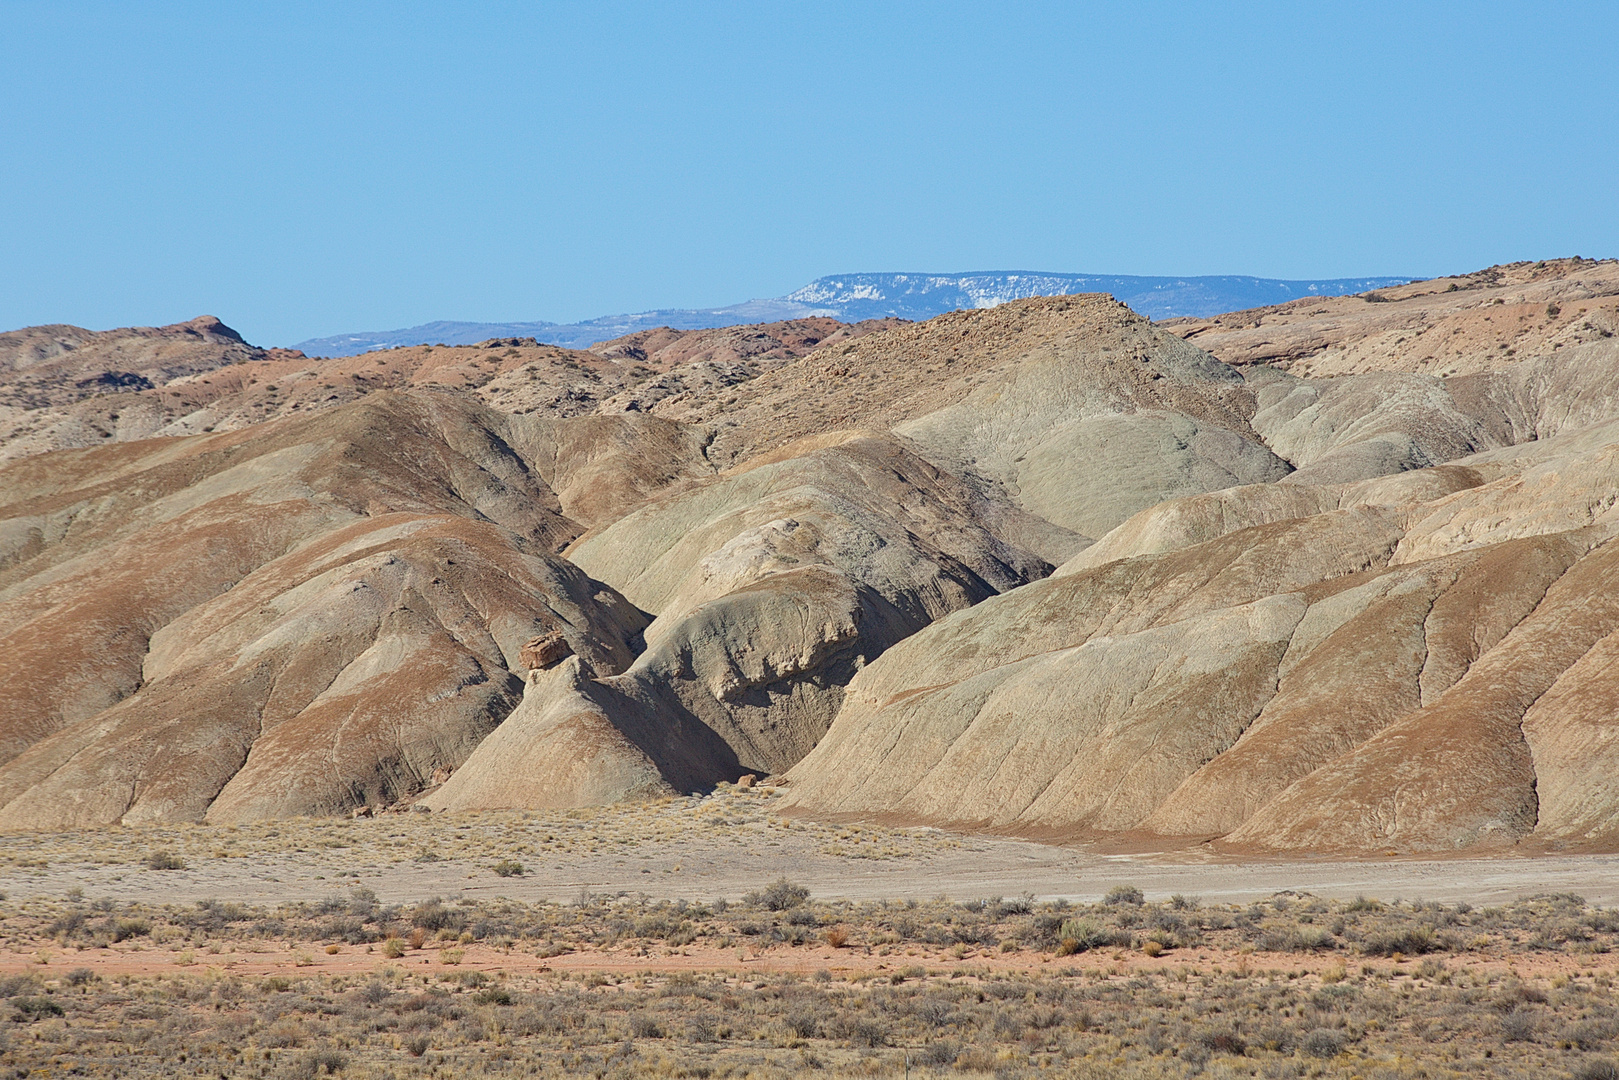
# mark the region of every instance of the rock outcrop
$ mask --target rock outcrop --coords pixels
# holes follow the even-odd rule
[[[542,670],[552,667],[568,656],[573,654],[573,648],[561,631],[553,631],[530,639],[521,649],[520,656],[523,668],[529,671]]]

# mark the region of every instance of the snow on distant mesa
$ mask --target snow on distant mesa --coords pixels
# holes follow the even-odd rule
[[[900,317],[920,320],[952,310],[991,308],[1015,299],[1093,292],[1108,292],[1154,320],[1183,315],[1202,316],[1277,303],[1307,295],[1341,295],[1406,283],[1410,278],[1370,278],[1293,281],[1239,276],[1161,277],[982,271],[957,274],[886,273],[842,275],[821,278],[781,299],[790,302],[819,304],[838,311],[840,318]]]
[[[751,300],[723,307],[703,309],[666,309],[607,316],[572,324],[540,322],[500,323],[438,321],[400,330],[344,334],[300,342],[296,347],[310,355],[339,357],[389,347],[437,343],[468,344],[499,337],[533,337],[546,344],[576,349],[659,326],[693,330],[765,321],[824,316],[850,322],[893,317],[922,321],[953,310],[992,308],[1016,299],[1096,292],[1109,293],[1150,319],[1210,315],[1280,303],[1308,295],[1333,296],[1362,292],[1406,283],[1409,277],[1390,277],[1293,281],[1242,276],[1168,277],[1066,274],[1024,271],[980,271],[951,274],[923,273],[865,273],[821,277],[783,297]]]

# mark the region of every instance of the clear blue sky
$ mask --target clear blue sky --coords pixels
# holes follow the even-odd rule
[[[216,314],[261,344],[443,319],[570,319],[657,307],[709,306],[786,292],[821,274],[852,271],[997,269],[1293,277],[1446,273],[1517,259],[1619,255],[1619,3],[1371,3],[574,3],[474,4],[0,3],[0,328],[59,321],[100,328]]]

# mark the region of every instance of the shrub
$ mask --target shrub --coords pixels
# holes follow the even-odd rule
[[[1119,885],[1110,889],[1102,900],[1104,904],[1112,906],[1124,904],[1139,906],[1144,904],[1144,894],[1138,887],[1127,885]]]
[[[1406,955],[1419,955],[1435,950],[1438,946],[1432,930],[1425,926],[1418,926],[1366,936],[1361,943],[1361,951],[1367,955],[1380,956],[1390,956],[1398,953]]]
[[[445,907],[440,900],[434,898],[417,905],[411,913],[411,925],[431,933],[448,928],[458,930],[464,926],[466,920],[463,916]]]
[[[521,863],[511,860],[503,860],[492,867],[493,871],[497,876],[506,877],[524,876],[526,869]]]
[[[1255,944],[1260,951],[1289,952],[1330,951],[1338,946],[1332,934],[1325,929],[1307,925],[1294,927],[1284,930],[1269,930],[1261,934]]]
[[[1521,1009],[1515,1009],[1502,1016],[1502,1036],[1504,1042],[1522,1042],[1533,1041],[1536,1028],[1535,1020],[1529,1012]]]
[[[384,942],[382,951],[384,956],[390,959],[398,959],[403,957],[405,949],[404,943],[398,937],[390,937]]]
[[[1311,1031],[1300,1041],[1300,1049],[1308,1055],[1319,1058],[1333,1058],[1342,1051],[1344,1044],[1343,1035],[1330,1029],[1319,1028]]]
[[[60,938],[64,941],[77,935],[84,931],[87,921],[84,911],[74,908],[53,921],[47,926],[45,931],[47,935]]]
[[[955,1068],[960,1071],[967,1072],[993,1072],[996,1067],[996,1061],[994,1055],[986,1050],[978,1048],[969,1048],[961,1051],[955,1062]]]
[[[1586,1021],[1567,1028],[1564,1033],[1562,1041],[1568,1046],[1584,1051],[1596,1050],[1615,1035],[1615,1026],[1612,1022]]]
[[[145,864],[150,870],[186,870],[186,863],[181,857],[167,850],[159,850],[149,855]]]
[[[1579,1069],[1574,1073],[1575,1080],[1619,1080],[1619,1066],[1608,1060],[1598,1059],[1583,1063]]]
[[[17,1021],[37,1020],[48,1016],[53,1017],[63,1016],[65,1011],[59,1003],[46,996],[16,998],[10,1003],[18,1010]]]
[[[1211,1052],[1236,1056],[1242,1056],[1246,1053],[1247,1043],[1233,1030],[1222,1030],[1199,1034],[1197,1041],[1199,1045]]]
[[[888,1045],[889,1038],[887,1029],[878,1021],[870,1017],[842,1015],[834,1021],[833,1031],[836,1036],[847,1040],[853,1045],[872,1048]]]
[[[745,898],[747,902],[762,906],[772,911],[783,911],[802,905],[809,897],[809,890],[783,877],[769,885],[762,891],[748,894]]]
[[[324,1072],[329,1075],[334,1075],[343,1069],[347,1063],[346,1055],[334,1050],[311,1051],[304,1059],[301,1071],[303,1076],[310,1077],[317,1076]]]
[[[1112,946],[1129,946],[1133,936],[1127,931],[1105,927],[1088,918],[1064,920],[1058,932],[1059,943],[1058,954],[1065,955]]]
[[[1009,899],[1002,899],[996,904],[994,913],[997,918],[1004,918],[1014,915],[1026,915],[1032,910],[1034,901],[1032,893],[1026,893],[1021,896]]]

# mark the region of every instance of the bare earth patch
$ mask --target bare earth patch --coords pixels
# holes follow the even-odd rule
[[[161,825],[51,833],[0,833],[0,890],[14,897],[60,896],[77,887],[90,896],[164,903],[216,899],[263,903],[319,899],[359,883],[387,902],[415,902],[430,896],[562,901],[574,899],[581,890],[694,901],[736,897],[784,874],[802,883],[817,897],[861,900],[948,897],[959,899],[1030,893],[1041,899],[1095,900],[1119,881],[1132,881],[1154,898],[1180,893],[1221,901],[1255,900],[1288,889],[1344,900],[1361,894],[1487,904],[1549,891],[1574,892],[1597,904],[1619,904],[1619,856],[1547,856],[1539,858],[1232,861],[1197,848],[1166,854],[1127,855],[923,829],[834,824],[774,815],[775,790],[722,787],[712,796],[565,811],[458,814],[390,814],[366,820],[300,819],[239,826]],[[154,851],[174,854],[185,868],[152,873],[146,864]],[[522,864],[523,874],[502,876],[494,868],[505,860]]]

